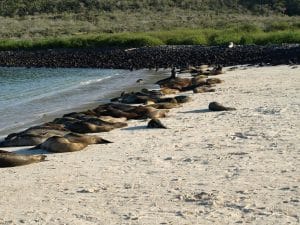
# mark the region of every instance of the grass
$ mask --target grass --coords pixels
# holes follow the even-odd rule
[[[121,33],[113,34],[91,35],[78,35],[74,37],[46,38],[27,40],[0,40],[0,50],[29,49],[62,48],[73,48],[96,47],[136,47],[147,46],[170,45],[202,45],[206,46],[217,45],[226,45],[231,41],[237,44],[255,44],[262,45],[269,44],[292,43],[300,43],[300,29],[288,30],[283,30],[266,32],[261,30],[252,31],[231,29],[220,30],[214,29],[179,29],[171,31],[143,32],[135,33]]]
[[[168,11],[163,11],[151,12],[147,11],[131,12],[131,13],[120,11],[92,13],[87,15],[75,14],[47,14],[41,15],[10,18],[4,17],[0,17],[0,50],[22,49],[61,48],[102,47],[112,46],[125,47],[132,47],[166,45],[226,45],[232,41],[237,44],[257,44],[262,45],[272,43],[276,44],[281,43],[300,43],[300,39],[299,35],[300,31],[300,16],[291,17],[279,15],[261,16],[255,16],[247,14],[222,14],[208,11],[202,12],[195,10],[185,10],[175,9]]]

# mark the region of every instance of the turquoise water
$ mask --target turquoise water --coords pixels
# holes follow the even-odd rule
[[[137,85],[136,80],[141,78],[145,79],[153,77],[159,77],[159,73],[153,71],[143,70],[135,71],[100,69],[71,69],[61,68],[57,69],[35,68],[0,68],[0,136],[6,135],[9,132],[16,131],[31,124],[35,124],[42,121],[45,122],[50,119],[71,111],[79,107],[82,108],[105,101],[109,97],[119,95],[121,91]]]

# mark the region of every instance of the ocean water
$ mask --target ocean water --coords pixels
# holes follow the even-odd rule
[[[49,121],[54,118],[68,112],[86,108],[90,108],[100,103],[106,102],[108,98],[118,96],[122,91],[130,89],[140,89],[144,87],[151,88],[155,88],[154,81],[160,79],[168,74],[167,72],[158,72],[146,70],[140,70],[131,72],[126,70],[94,69],[78,69],[60,68],[56,69],[38,68],[0,68],[0,137],[2,137],[10,132],[15,132],[31,125]],[[136,83],[136,80],[141,78],[146,82],[142,85]]]

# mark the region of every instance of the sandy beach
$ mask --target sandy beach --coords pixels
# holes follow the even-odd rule
[[[128,127],[98,134],[114,143],[106,145],[91,145],[81,152],[60,154],[47,154],[47,162],[12,168],[1,168],[0,203],[0,225],[23,224],[59,225],[118,224],[139,225],[188,224],[300,224],[300,122],[299,118],[300,106],[300,67],[282,66],[274,67],[242,67],[218,76],[226,82],[217,85],[215,93],[194,94],[190,91],[185,94],[192,96],[193,101],[185,104],[180,108],[172,109],[168,117],[160,120],[170,129],[146,129],[147,121],[130,121]],[[227,106],[236,107],[237,111],[219,112],[210,112],[207,105],[213,101],[217,101]],[[7,150],[23,152],[25,148],[1,148]]]

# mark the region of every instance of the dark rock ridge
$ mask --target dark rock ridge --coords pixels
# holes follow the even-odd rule
[[[93,48],[71,49],[53,49],[31,50],[0,51],[0,66],[44,67],[80,67],[126,69],[157,68],[167,68],[173,66],[180,68],[190,65],[195,66],[203,64],[220,64],[224,66],[229,66],[241,64],[269,64],[273,65],[284,64],[299,64],[300,60],[300,44],[283,44],[281,45],[274,45],[260,46],[256,45],[238,46],[231,48],[224,46],[214,46],[210,47],[198,46],[169,46],[147,47],[126,49],[118,48]]]

